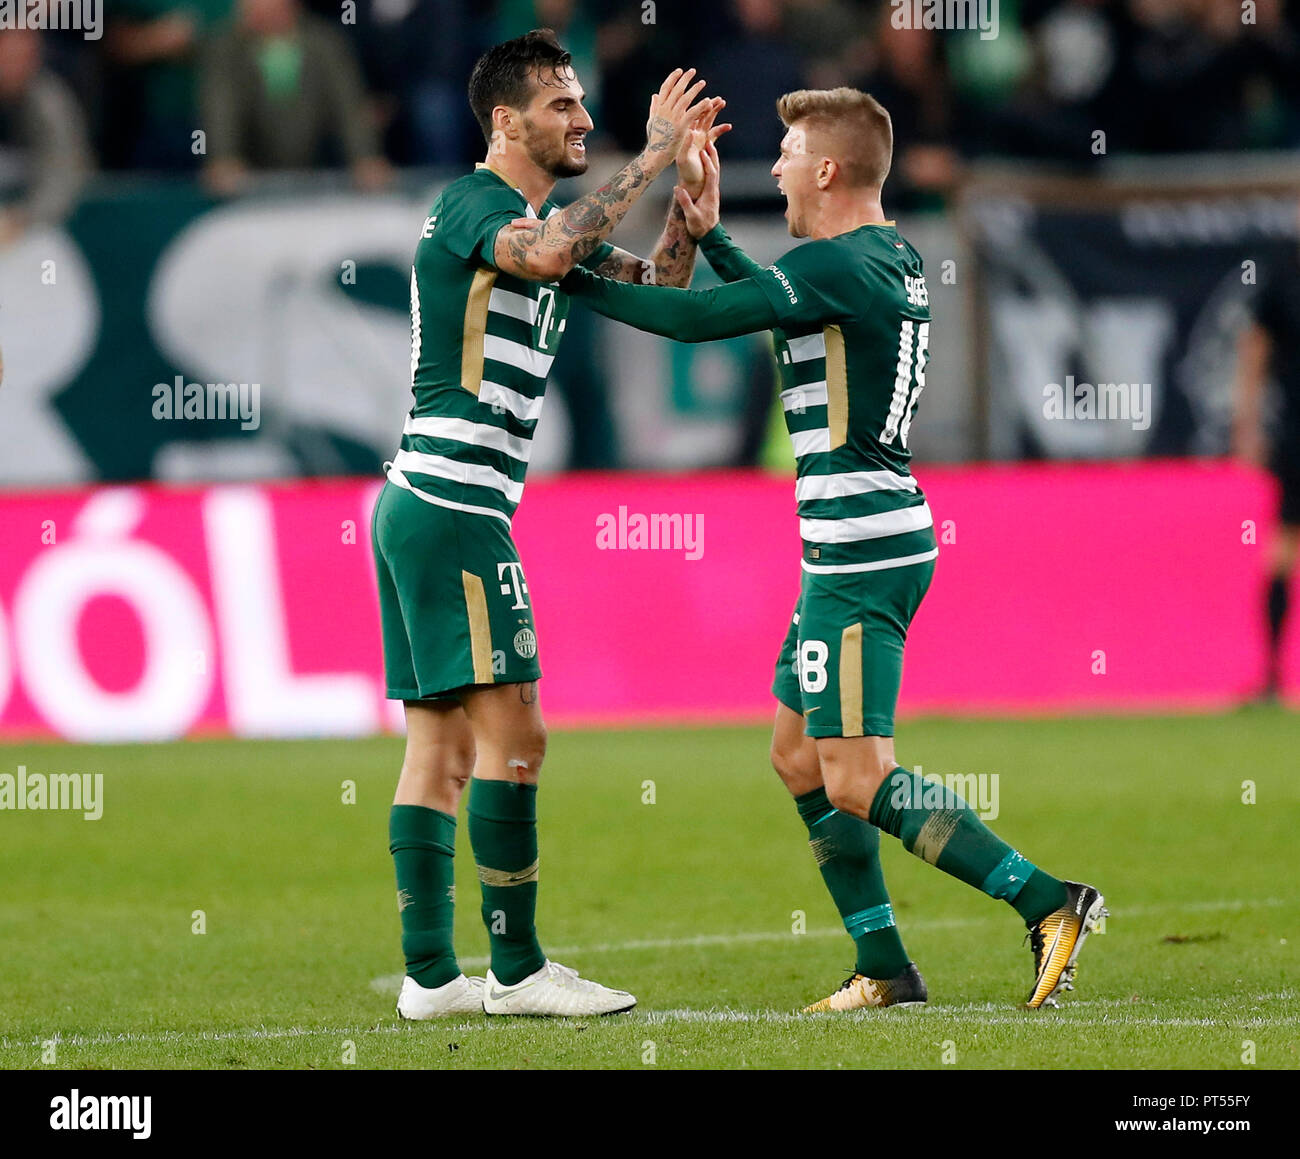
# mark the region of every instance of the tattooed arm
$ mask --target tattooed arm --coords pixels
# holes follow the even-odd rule
[[[687,193],[685,201],[675,192],[662,235],[651,258],[647,260],[616,247],[607,259],[594,268],[595,273],[611,280],[685,288],[691,284],[697,246],[697,237],[708,232],[707,227],[692,235],[690,217],[700,217],[697,205],[711,180],[716,202],[717,156],[715,141],[731,128],[730,124],[714,125],[716,115],[727,103],[720,98],[714,98],[712,106],[703,113],[683,139],[677,158],[679,188]],[[690,206],[692,213],[688,216],[685,206]]]
[[[692,123],[713,103],[710,99],[694,104],[705,82],[691,83],[695,70],[674,70],[652,100],[645,148],[604,186],[577,200],[539,225],[524,229],[502,228],[494,243],[494,264],[501,270],[529,280],[555,281],[593,253],[652,182],[673,160]]]
[[[615,246],[611,255],[597,266],[589,268],[598,275],[612,280],[642,284],[655,284],[683,288],[689,287],[693,272],[697,243],[689,234],[683,209],[674,201],[670,209],[663,233],[651,259],[645,259]]]

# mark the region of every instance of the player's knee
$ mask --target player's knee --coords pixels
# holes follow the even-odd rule
[[[852,812],[852,806],[858,795],[852,791],[851,782],[844,778],[835,776],[828,773],[825,777],[825,786],[828,802],[834,808],[843,812]]]
[[[523,781],[535,781],[543,763],[547,749],[548,733],[545,725],[538,721],[517,737],[511,747],[511,754],[507,763],[513,774]]]
[[[892,758],[882,757],[873,754],[849,764],[842,761],[823,759],[822,768],[828,801],[836,809],[859,816],[867,816],[878,791],[892,770],[898,767]]]
[[[442,770],[440,778],[446,785],[458,794],[463,792],[472,774],[473,766],[472,755],[470,761],[466,764],[459,764]]]
[[[867,791],[874,798],[881,786],[895,769],[900,768],[893,756],[875,755],[866,762],[864,770],[863,783]]]
[[[471,744],[449,744],[437,746],[415,753],[408,752],[402,767],[402,776],[447,786],[458,790],[463,789],[472,774],[475,762],[475,747]]]
[[[811,750],[805,745],[789,746],[773,742],[770,751],[770,759],[773,767],[788,789],[797,796],[820,785],[820,772],[815,749]]]

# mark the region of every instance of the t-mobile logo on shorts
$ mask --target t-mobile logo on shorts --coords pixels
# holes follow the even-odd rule
[[[498,580],[503,581],[500,585],[500,594],[508,596],[512,595],[515,601],[512,605],[512,610],[519,610],[526,609],[528,605],[525,598],[528,588],[523,575],[522,564],[518,562],[510,562],[497,564]]]

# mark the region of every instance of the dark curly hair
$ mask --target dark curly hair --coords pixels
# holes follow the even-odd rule
[[[490,142],[492,131],[492,110],[500,104],[521,109],[531,97],[531,84],[535,77],[542,84],[552,75],[572,67],[572,55],[560,46],[554,32],[549,29],[535,29],[521,36],[493,46],[478,59],[471,73],[468,89],[469,103],[486,139]]]

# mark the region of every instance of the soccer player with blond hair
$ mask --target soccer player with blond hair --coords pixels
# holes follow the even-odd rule
[[[706,292],[618,283],[576,269],[560,285],[597,311],[647,331],[694,343],[771,329],[782,380],[782,404],[797,463],[796,495],[803,548],[801,593],[777,662],[773,690],[778,703],[771,750],[773,764],[793,797],[822,875],[856,947],[855,970],[838,990],[805,1008],[812,1013],[925,1002],[928,992],[899,935],[879,861],[879,831],[898,837],[909,852],[1016,910],[1028,927],[1036,975],[1026,1006],[1054,1005],[1062,989],[1072,989],[1079,948],[1107,910],[1094,886],[1055,879],[998,838],[960,796],[900,766],[895,758],[894,721],[907,630],[931,582],[938,553],[930,508],[910,469],[909,433],[926,379],[932,323],[921,257],[884,215],[880,198],[892,157],[892,128],[888,112],[866,92],[839,88],[790,92],[777,103],[785,134],[772,172],[786,201],[790,234],[807,240],[764,269],[733,244],[719,222],[719,169],[716,148],[704,149],[706,180],[700,196],[676,192],[691,234],[725,284]]]

